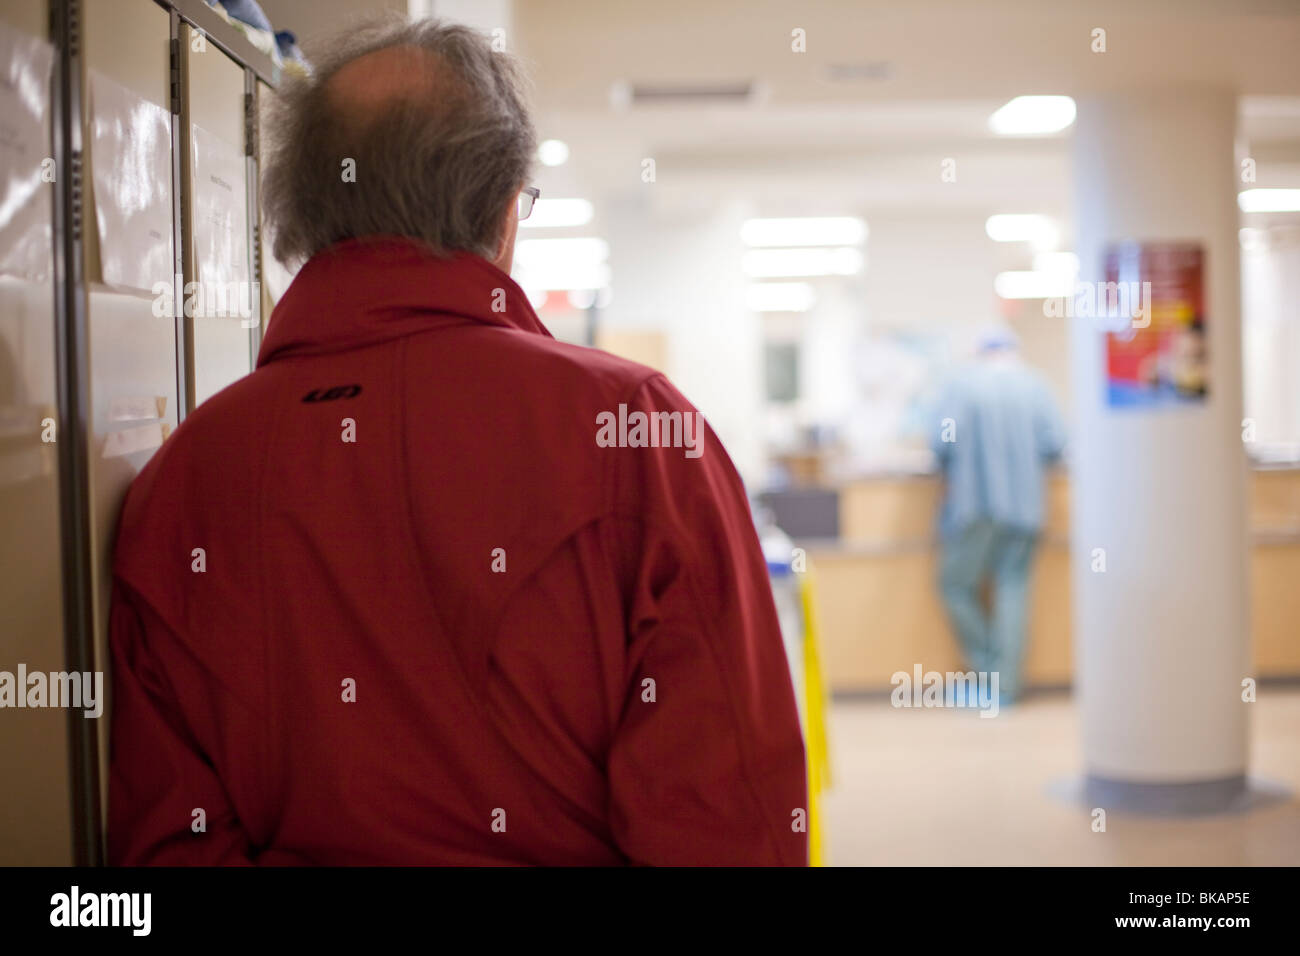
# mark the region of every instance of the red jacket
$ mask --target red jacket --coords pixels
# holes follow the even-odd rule
[[[114,691],[108,854],[113,863],[412,864],[802,864],[806,863],[804,751],[772,596],[741,481],[707,425],[697,452],[680,447],[608,447],[596,440],[601,413],[695,411],[660,373],[610,355],[553,341],[512,279],[478,256],[436,260],[404,240],[383,238],[342,243],[309,261],[275,310],[255,370],[196,409],[141,472],[127,495],[116,542],[111,627]]]

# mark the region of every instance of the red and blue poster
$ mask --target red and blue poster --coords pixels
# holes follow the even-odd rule
[[[1107,403],[1113,407],[1160,407],[1202,402],[1208,393],[1208,357],[1204,289],[1204,253],[1201,245],[1190,243],[1148,243],[1126,242],[1109,246],[1106,255],[1106,283],[1098,293],[1099,313],[1106,318]]]

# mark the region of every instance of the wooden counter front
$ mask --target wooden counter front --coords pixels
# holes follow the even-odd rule
[[[884,477],[849,484],[841,492],[841,541],[806,543],[817,586],[824,666],[831,690],[840,692],[889,690],[891,674],[919,663],[928,670],[963,670],[959,648],[950,632],[937,585],[937,552],[933,537],[941,487],[937,477]],[[1257,677],[1300,677],[1300,471],[1296,470],[1253,471],[1251,517],[1254,540],[1251,554],[1252,628]],[[1068,477],[1059,472],[1050,478],[1044,538],[1036,556],[1030,600],[1025,679],[1027,687],[1064,686],[1072,681]]]

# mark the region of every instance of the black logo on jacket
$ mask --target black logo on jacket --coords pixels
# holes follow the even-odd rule
[[[308,393],[301,401],[305,402],[319,402],[356,397],[361,391],[361,386],[357,384],[338,386],[327,389],[316,389]]]

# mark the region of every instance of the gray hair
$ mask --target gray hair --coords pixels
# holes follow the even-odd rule
[[[501,216],[512,196],[526,182],[536,149],[536,135],[524,101],[522,74],[511,55],[493,51],[488,37],[464,26],[428,19],[384,18],[354,28],[316,52],[313,71],[309,77],[285,77],[272,108],[262,183],[263,204],[276,258],[289,265],[300,263],[336,241],[371,235],[400,235],[419,240],[438,256],[462,250],[493,259],[501,240]],[[408,95],[394,97],[360,119],[339,104],[328,83],[338,71],[366,53],[404,47],[432,55],[413,72]],[[344,181],[345,161],[352,160],[356,181]]]

